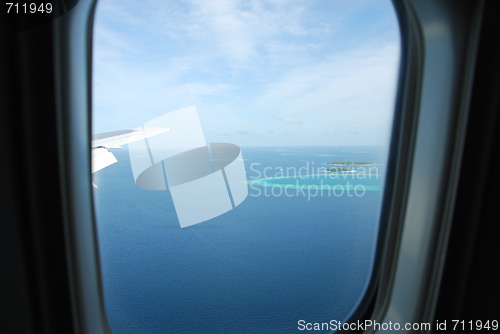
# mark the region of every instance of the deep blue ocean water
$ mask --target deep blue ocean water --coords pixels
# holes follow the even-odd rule
[[[384,157],[369,147],[294,147],[248,148],[242,147],[249,182],[249,196],[240,206],[214,219],[186,228],[180,229],[169,191],[143,191],[134,185],[127,149],[113,150],[119,162],[94,174],[96,209],[107,317],[114,333],[237,333],[297,333],[297,321],[322,322],[346,319],[357,306],[366,289],[372,269],[382,196]],[[371,170],[363,180],[349,173],[332,180],[318,172],[318,168],[330,168],[323,163],[333,161],[373,161],[378,174]],[[288,193],[283,192],[289,184]]]

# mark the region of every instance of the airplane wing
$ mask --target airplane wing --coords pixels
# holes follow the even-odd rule
[[[117,131],[94,135],[92,141],[92,165],[91,172],[94,173],[117,162],[117,160],[113,153],[108,149],[119,148],[123,145],[147,138],[170,131],[170,128],[155,128],[151,127],[145,128],[144,127],[136,130],[127,130]]]

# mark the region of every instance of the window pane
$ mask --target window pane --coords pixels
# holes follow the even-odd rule
[[[297,333],[306,323],[344,321],[357,308],[367,288],[373,267],[393,113],[399,57],[399,31],[391,1],[156,1],[148,2],[99,0],[94,30],[93,123],[93,182],[107,316],[114,333]]]

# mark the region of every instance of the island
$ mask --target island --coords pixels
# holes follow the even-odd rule
[[[325,164],[329,165],[348,166],[359,166],[368,165],[372,165],[375,163],[369,162],[364,162],[346,161],[339,161],[335,162],[326,162]]]
[[[339,167],[332,167],[334,168],[330,168],[326,169],[326,172],[331,172],[329,173],[336,172],[340,172],[344,173],[349,172],[355,172],[355,170],[351,168]]]

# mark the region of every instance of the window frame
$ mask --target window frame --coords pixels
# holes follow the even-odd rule
[[[402,41],[402,64],[396,106],[400,112],[399,127],[395,120],[391,153],[393,178],[389,177],[387,189],[393,194],[385,198],[390,202],[385,204],[383,214],[387,220],[387,235],[382,236],[381,247],[379,287],[373,312],[369,318],[380,323],[432,323],[437,301],[452,220],[466,131],[480,31],[480,26],[484,2],[438,2],[426,0],[393,0],[400,22]],[[443,58],[449,60],[448,67],[442,66]],[[438,77],[442,81],[434,85],[431,80]],[[434,180],[426,184],[423,179]],[[367,333],[377,332],[368,329]]]
[[[63,202],[66,233],[65,240],[67,250],[73,313],[75,332],[97,334],[112,333],[106,316],[102,286],[97,229],[94,211],[91,178],[91,138],[92,54],[92,40],[94,16],[97,0],[80,1],[67,13],[54,21],[54,32],[55,87],[57,102],[57,120],[60,139],[59,145],[62,186],[61,190]]]
[[[394,0],[394,4],[400,23],[402,39],[402,59],[392,140],[381,222],[381,229],[386,233],[380,233],[373,275],[368,292],[360,305],[365,307],[355,311],[349,319],[369,318],[383,322],[420,322],[432,320],[440,281],[459,174],[471,88],[483,1],[474,4],[409,0]],[[75,323],[80,333],[111,333],[104,307],[90,170],[92,53],[92,28],[96,0],[79,2],[71,11],[54,22],[56,34],[56,91],[59,98],[57,112],[60,139],[62,188],[67,248],[69,255],[70,276]],[[445,56],[454,62],[439,72],[441,82],[435,87],[430,81]],[[444,29],[440,44],[436,44],[440,27]],[[434,182],[422,182],[422,173]],[[467,53],[461,52],[468,44]],[[419,217],[421,212],[426,212],[426,216]],[[433,168],[429,169],[430,160]]]

